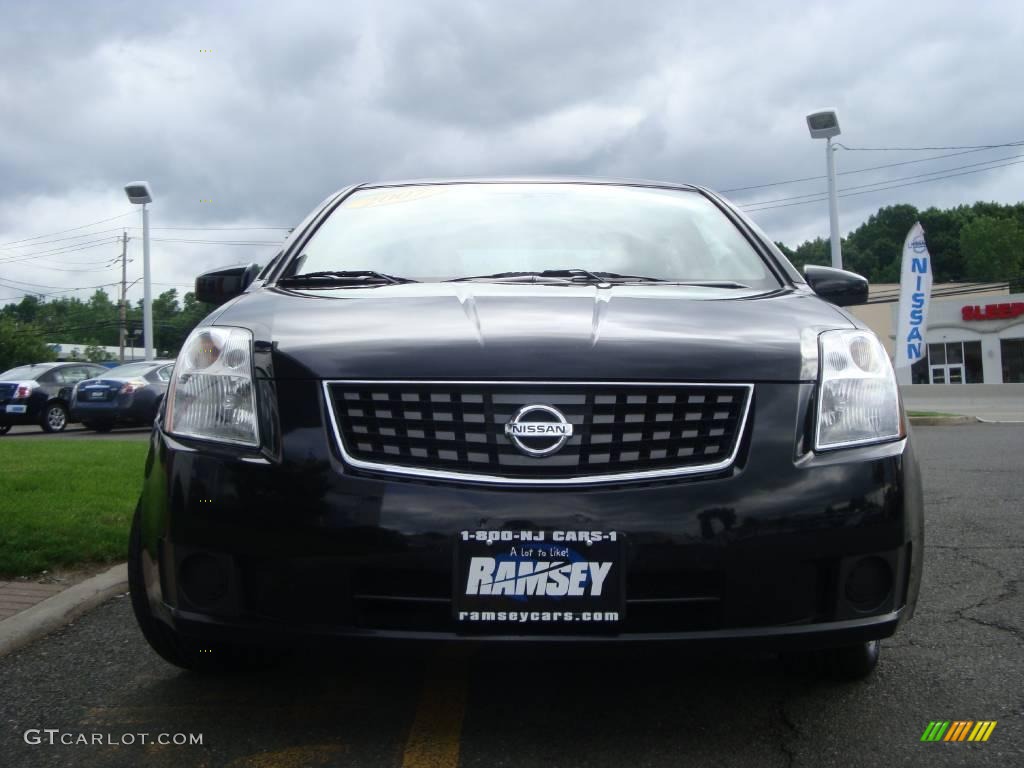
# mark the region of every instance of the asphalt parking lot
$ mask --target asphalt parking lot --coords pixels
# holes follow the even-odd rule
[[[127,598],[115,599],[62,630],[0,661],[0,756],[8,766],[320,766],[570,766],[729,766],[1024,765],[1024,471],[1024,425],[975,424],[952,427],[919,427],[915,433],[923,463],[927,501],[926,564],[917,616],[899,635],[883,643],[882,662],[871,680],[841,685],[786,675],[773,659],[750,657],[697,658],[685,648],[648,652],[578,654],[496,649],[369,652],[343,647],[295,658],[261,677],[204,678],[170,668],[149,650],[134,624]],[[74,735],[99,733],[116,742],[125,734],[202,734],[202,745],[109,744],[73,745],[25,744],[27,729],[57,729]],[[930,720],[998,720],[988,743],[922,743],[919,738]]]

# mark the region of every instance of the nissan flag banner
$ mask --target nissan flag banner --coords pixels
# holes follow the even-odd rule
[[[917,221],[906,236],[903,249],[900,285],[900,298],[897,315],[897,328],[895,366],[898,380],[902,383],[910,383],[910,366],[925,355],[925,339],[928,310],[933,278],[931,264],[922,226]]]

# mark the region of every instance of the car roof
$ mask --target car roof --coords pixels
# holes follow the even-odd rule
[[[21,366],[14,366],[14,368],[23,367],[31,367],[40,369],[42,371],[48,370],[65,364],[64,362],[46,362],[42,363],[28,363]]]
[[[477,177],[448,177],[366,182],[355,185],[355,189],[372,189],[424,185],[487,184],[513,184],[517,183],[554,184],[582,184],[616,186],[639,186],[672,189],[700,190],[704,188],[696,185],[659,180],[576,176],[539,176]]]

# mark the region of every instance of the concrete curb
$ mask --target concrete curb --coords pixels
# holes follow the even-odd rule
[[[913,416],[909,417],[911,424],[917,426],[939,426],[958,425],[978,422],[980,420],[975,417],[962,415],[951,415],[949,416]]]
[[[39,603],[0,622],[0,658],[69,623],[84,613],[96,607],[112,597],[128,591],[127,564],[122,563],[103,573],[86,580],[44,600]]]

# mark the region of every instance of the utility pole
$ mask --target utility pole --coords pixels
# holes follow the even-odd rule
[[[119,343],[120,351],[120,363],[124,363],[124,358],[126,334],[126,319],[127,311],[126,290],[127,238],[126,230],[123,230],[121,263],[122,269],[121,292],[120,311],[119,309],[120,321]]]

